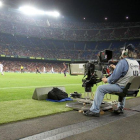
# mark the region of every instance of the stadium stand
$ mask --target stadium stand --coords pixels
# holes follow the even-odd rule
[[[119,48],[130,43],[134,44],[137,49],[139,50],[140,48],[140,42],[139,40],[117,41],[111,41],[107,42],[105,41],[99,42],[101,41],[95,42],[88,42],[82,41],[84,42],[65,41],[51,40],[36,38],[29,38],[21,36],[15,36],[1,33],[0,36],[0,54],[2,55],[18,57],[18,56],[27,57],[41,57],[45,58],[64,59],[79,59],[83,60],[92,59],[96,59],[96,54],[100,51],[106,49],[111,49],[114,51],[114,55],[115,54],[119,52]]]
[[[140,24],[139,22],[133,23],[128,22],[122,23],[90,23],[80,22],[82,23],[76,22],[70,22],[57,19],[50,19],[46,18],[27,17],[17,12],[0,10],[0,26],[1,24],[0,32],[6,33],[14,35],[23,35],[27,37],[35,37],[49,39],[61,40],[82,41],[99,41],[110,40],[131,39],[139,39],[140,37]]]
[[[52,19],[41,17],[28,17],[20,14],[19,12],[12,10],[1,9],[0,12],[0,56],[8,57],[21,58],[26,58],[35,57],[58,60],[58,59],[81,60],[96,59],[99,51],[106,49],[110,49],[114,51],[113,59],[118,59],[119,55],[119,48],[130,43],[134,44],[137,49],[140,50],[140,22],[110,23],[109,22],[103,23],[99,23],[73,22],[56,19]],[[8,68],[8,71],[17,71],[17,68]],[[34,67],[30,64],[33,68],[28,67],[27,71],[33,71]],[[12,63],[20,65],[18,61]],[[5,61],[6,67],[9,61]],[[138,53],[138,58],[140,58],[140,53]],[[44,64],[40,64],[42,68]],[[58,67],[56,71],[60,71]]]

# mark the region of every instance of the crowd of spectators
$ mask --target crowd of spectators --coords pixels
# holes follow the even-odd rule
[[[48,19],[44,17],[29,17],[22,14],[18,12],[13,12],[12,10],[8,11],[5,11],[1,10],[0,13],[0,23],[1,29],[0,27],[0,32],[7,33],[14,35],[23,35],[27,37],[35,37],[49,39],[59,40],[80,41],[98,41],[109,40],[130,39],[135,39],[140,37],[140,22],[134,23],[129,22],[121,23],[94,23],[78,22],[74,22],[66,21],[55,19]]]
[[[61,59],[91,59],[95,56],[92,54],[95,48],[94,47],[96,46],[92,46],[92,43],[84,42],[78,43],[80,42],[75,42],[61,41],[47,40],[36,38],[29,38],[20,36],[16,36],[4,34],[0,34],[0,53],[1,55],[12,56],[19,57],[17,56],[32,57],[40,57],[44,58]]]
[[[9,21],[20,23],[33,25],[52,28],[70,29],[100,29],[120,27],[140,26],[140,22],[123,22],[125,23],[119,22],[118,23],[114,22],[95,23],[85,22],[73,22],[66,20],[65,20],[61,18],[53,19],[48,17],[36,16],[28,16],[21,13],[17,10],[11,9],[1,9],[0,12],[0,18],[4,20]]]
[[[110,49],[114,51],[113,59],[114,58],[116,60],[119,54],[119,48],[123,47],[123,46],[131,43],[132,44],[139,50],[140,50],[140,41],[138,40],[120,41],[116,41],[88,42],[82,41],[84,42],[72,41],[61,41],[51,40],[36,38],[29,38],[21,36],[16,36],[5,34],[0,34],[0,55],[12,56],[17,57],[39,57],[53,59],[69,59],[76,60],[74,59],[81,60],[86,60],[93,59],[97,59],[97,55],[99,51],[101,51],[105,49]]]
[[[38,67],[41,73],[62,73],[64,68],[63,64],[61,63],[53,63],[39,62],[35,62],[19,61],[10,61],[4,60],[0,62],[2,63],[4,67],[4,71],[7,72],[20,72],[21,65],[22,67],[23,65],[23,70],[24,72],[28,72],[33,73],[31,72],[36,72],[36,67]],[[53,67],[53,72],[52,70]]]
[[[127,44],[131,43],[135,45],[138,50],[140,50],[140,41],[137,39],[140,39],[140,22],[135,22],[137,23],[132,22],[118,23],[98,23],[74,22],[66,21],[58,19],[49,19],[45,17],[29,17],[22,14],[16,11],[11,10],[2,10],[1,8],[0,13],[0,55],[12,56],[19,57],[39,57],[53,59],[72,59],[82,60],[97,59],[97,55],[99,51],[106,49],[110,49],[114,51],[113,56],[114,59],[118,59],[119,53],[119,48]],[[138,54],[139,58],[140,58],[139,52]]]

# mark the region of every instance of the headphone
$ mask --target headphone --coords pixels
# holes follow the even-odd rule
[[[130,44],[126,46],[125,45],[122,49],[121,47],[122,52],[120,58],[123,58],[123,56],[128,56],[129,52],[130,51],[134,53],[135,53],[135,49],[134,45]]]
[[[121,50],[120,59],[124,58],[123,57],[128,55],[128,49],[125,48],[127,47],[125,47],[121,48]]]
[[[126,49],[126,46],[122,52],[122,56],[123,55],[127,56],[128,54],[128,49]]]

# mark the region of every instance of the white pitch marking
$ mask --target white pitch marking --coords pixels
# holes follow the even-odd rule
[[[0,88],[0,90],[5,89],[17,89],[22,88],[20,89],[25,88],[33,88],[37,87],[35,88],[39,87],[37,88],[42,87],[53,87],[57,86],[55,87],[60,86],[73,86],[82,85],[80,84],[66,84],[64,85],[53,85],[45,86],[47,85],[43,86],[34,86],[20,87],[10,87],[4,88]]]

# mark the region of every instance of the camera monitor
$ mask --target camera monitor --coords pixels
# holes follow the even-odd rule
[[[112,57],[113,52],[110,50],[105,50],[100,52],[98,53],[100,54],[98,54],[100,62],[108,62]]]
[[[85,71],[85,63],[71,63],[73,64],[69,64],[69,69],[70,75],[84,75]]]

